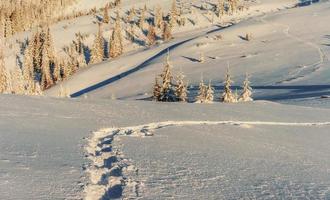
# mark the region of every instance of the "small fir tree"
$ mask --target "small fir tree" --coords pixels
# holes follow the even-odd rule
[[[175,89],[175,94],[178,101],[182,102],[186,102],[188,97],[188,91],[186,82],[184,80],[185,77],[183,73],[181,71],[180,73],[177,77],[177,81]]]
[[[214,99],[214,90],[212,86],[211,85],[211,81],[209,81],[209,83],[207,87],[206,92],[205,103],[213,103]]]
[[[175,90],[175,88],[172,82],[173,78],[171,71],[172,66],[170,63],[170,59],[169,52],[167,56],[165,62],[164,69],[163,73],[161,75],[162,81],[161,92],[160,101],[171,102],[176,101]]]
[[[170,41],[168,40],[172,39],[172,30],[170,26],[167,22],[162,22],[164,23],[163,28],[163,40],[166,41]]]
[[[6,92],[8,88],[8,84],[9,80],[7,71],[5,65],[4,55],[3,50],[1,38],[0,39],[0,93],[4,93]]]
[[[163,15],[162,10],[160,6],[157,6],[156,10],[155,11],[154,25],[158,28],[161,28],[161,25],[163,21]]]
[[[109,8],[107,4],[104,8],[103,15],[103,22],[107,24],[111,23],[110,22],[109,12]]]
[[[123,53],[123,41],[121,29],[120,20],[119,12],[117,12],[116,22],[115,23],[115,27],[112,34],[110,42],[110,48],[109,53],[110,51],[110,57],[115,58],[119,56]]]
[[[154,44],[155,44],[156,40],[156,36],[157,38],[155,28],[152,24],[149,24],[148,34],[147,35],[148,45],[150,46]]]
[[[244,83],[243,81],[243,91],[241,95],[240,96],[239,101],[245,102],[252,101],[253,101],[252,94],[252,89],[250,85],[249,76],[247,73],[246,76]]]
[[[199,86],[199,91],[195,102],[198,103],[205,103],[206,101],[207,91],[207,87],[204,82],[203,78],[202,76]]]
[[[51,65],[48,53],[48,50],[46,46],[44,46],[42,52],[42,57],[41,74],[41,86],[42,90],[44,90],[50,88],[54,83],[53,78],[51,72]]]
[[[99,22],[98,27],[99,25],[98,33],[95,38],[91,52],[91,61],[90,59],[91,64],[93,64],[98,63],[103,61],[104,55],[104,42],[103,35],[102,26]]]
[[[144,9],[142,9],[139,20],[139,24],[138,24],[140,29],[143,30],[144,30],[145,21],[146,15],[146,10]]]
[[[205,61],[205,56],[203,52],[201,52],[200,55],[199,61],[200,63],[204,63]]]
[[[29,44],[25,50],[24,53],[23,70],[23,75],[25,80],[34,80],[35,76],[34,75],[33,56],[32,51],[33,46]]]
[[[231,79],[230,73],[229,71],[229,67],[228,67],[225,80],[224,91],[222,95],[222,102],[229,103],[233,103],[235,100],[235,98],[233,94],[231,89],[231,85],[233,82]]]
[[[153,89],[153,100],[156,101],[160,101],[161,93],[161,88],[162,88],[160,84],[159,83],[158,77],[155,78],[155,83]]]

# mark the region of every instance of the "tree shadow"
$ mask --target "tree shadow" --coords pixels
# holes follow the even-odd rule
[[[198,59],[190,57],[185,56],[181,56],[184,58],[189,60],[193,62],[200,62]]]
[[[326,35],[323,37],[330,40],[330,35]],[[330,46],[330,42],[329,44],[321,44],[325,46]]]
[[[103,38],[103,43],[104,51],[103,54],[104,52],[104,57],[107,58],[109,58],[109,41]]]
[[[83,52],[85,59],[86,63],[89,64],[91,57],[91,50],[87,45],[83,45]]]
[[[317,3],[321,1],[319,0],[299,0],[298,4],[296,5],[299,7],[309,6],[313,4],[313,3]]]
[[[244,36],[239,35],[238,37],[243,40],[246,41],[248,41],[248,39]]]

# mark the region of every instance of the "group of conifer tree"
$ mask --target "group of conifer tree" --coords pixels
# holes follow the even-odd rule
[[[155,82],[153,89],[153,100],[157,101],[168,102],[188,102],[188,84],[184,79],[185,77],[181,71],[175,81],[171,71],[172,66],[170,62],[169,52],[164,64],[164,69],[162,73],[156,77]],[[253,101],[252,96],[252,89],[250,85],[249,77],[247,74],[245,80],[243,83],[243,89],[240,95],[237,91],[233,92],[231,88],[233,82],[228,68],[225,79],[223,93],[221,94],[220,101],[226,103],[231,103]],[[208,84],[205,84],[202,77],[199,87],[198,95],[194,99],[194,103],[211,103],[215,101],[214,94],[214,89],[212,85],[210,80]]]
[[[149,46],[155,44],[160,37],[164,41],[171,40],[173,28],[177,26],[184,26],[187,20],[184,16],[184,8],[183,3],[179,0],[173,0],[170,10],[166,16],[160,5],[152,10],[148,9],[146,5],[141,9],[135,9],[134,7],[128,11],[126,17],[120,16],[120,8],[121,0],[116,0],[111,3],[107,3],[103,9],[102,19],[98,24],[98,30],[91,48],[90,49],[90,59],[87,60],[85,51],[88,47],[83,43],[84,37],[81,33],[76,33],[76,38],[71,45],[64,48],[67,55],[61,57],[57,55],[54,47],[54,42],[50,31],[49,24],[43,21],[51,21],[55,17],[54,11],[65,8],[73,2],[73,0],[63,0],[59,1],[51,0],[44,1],[36,0],[27,0],[29,1],[15,0],[17,1],[3,2],[0,3],[0,35],[8,37],[15,33],[37,26],[31,38],[26,40],[24,51],[24,59],[20,66],[15,66],[15,69],[9,71],[4,67],[0,72],[2,88],[0,92],[14,93],[19,94],[38,94],[74,74],[79,68],[87,66],[87,64],[95,64],[109,58],[115,58],[121,55],[124,51],[124,37],[122,27],[122,23],[130,24],[126,34],[127,38],[133,42],[140,39],[136,32],[136,27],[146,34],[146,38],[141,39]],[[238,0],[220,0],[213,10],[220,16],[226,14],[235,12],[238,4]],[[185,101],[186,88],[182,80],[184,76],[181,73],[175,92],[172,97],[162,95],[159,99],[161,101],[175,101],[173,100]],[[110,37],[108,40],[103,37],[103,27],[107,25],[112,27]],[[163,93],[171,92],[171,84],[168,82],[163,82]],[[113,22],[109,14],[109,9],[116,9],[116,16]],[[164,81],[171,77],[171,74],[164,74],[162,78]],[[1,57],[2,67],[4,64],[4,57],[2,53]],[[29,18],[23,23],[24,18]]]
[[[29,30],[38,25],[47,22],[54,22],[69,18],[69,17],[64,11],[67,7],[75,3],[75,0],[13,0],[9,1],[5,0],[0,2],[0,32],[5,38],[19,32]]]
[[[4,53],[2,44],[3,38],[0,38],[0,93],[14,94],[25,95],[41,95],[42,91],[39,82],[38,82],[34,80],[30,77],[31,73],[27,70],[29,69],[24,69],[24,74],[21,69],[21,68],[17,66],[13,69],[12,70],[8,70],[5,66],[5,64]],[[28,60],[25,62],[29,62]]]

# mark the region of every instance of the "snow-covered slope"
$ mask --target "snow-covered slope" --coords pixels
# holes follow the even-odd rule
[[[113,180],[114,176],[106,176],[107,172],[116,164],[109,159],[114,153],[119,160],[128,159],[131,167],[122,170],[123,174],[115,177],[124,179],[119,186],[124,190],[120,193],[124,197],[137,195],[132,188],[137,182],[140,188],[136,191],[143,197],[153,200],[157,196],[166,198],[170,197],[188,199],[194,195],[201,198],[221,196],[225,198],[234,198],[242,196],[264,195],[269,198],[273,194],[277,197],[283,197],[303,195],[323,198],[329,193],[329,163],[326,157],[329,152],[328,126],[330,111],[326,110],[297,107],[264,102],[258,102],[247,104],[223,104],[203,105],[174,103],[170,104],[139,101],[109,101],[71,100],[6,96],[0,96],[0,103],[0,146],[2,150],[0,154],[0,173],[1,177],[0,194],[3,199],[77,199],[94,193],[93,199],[106,194],[104,188],[113,189],[100,181],[104,173],[103,180],[107,177]],[[153,137],[116,137],[113,143],[100,143],[103,137],[110,138],[112,131],[120,130],[124,135],[141,136],[148,132],[153,133]],[[90,181],[88,172],[94,173],[94,161],[111,164],[101,166]],[[92,132],[106,127],[97,139]],[[88,159],[84,156],[87,143],[91,149]],[[93,149],[99,151],[96,157],[91,153]],[[128,169],[137,169],[139,173],[135,174]],[[112,152],[109,145],[118,150]],[[91,181],[100,180],[96,185]],[[113,194],[118,194],[118,189]]]
[[[216,27],[198,30],[184,35],[178,35],[174,41],[154,48],[124,56],[119,59],[97,65],[79,73],[64,84],[73,93],[82,94],[86,93],[91,98],[110,98],[115,95],[119,99],[131,99],[144,98],[150,96],[151,89],[155,75],[160,73],[167,48],[171,48],[171,59],[175,72],[182,70],[187,76],[188,81],[193,86],[190,94],[194,94],[202,73],[205,80],[211,79],[219,94],[228,61],[231,67],[231,71],[235,81],[235,86],[240,86],[246,72],[251,74],[255,92],[255,99],[307,104],[312,101],[319,102],[320,97],[329,94],[329,70],[326,66],[330,64],[328,58],[330,54],[327,24],[330,18],[328,10],[330,5],[328,1],[305,7],[301,7],[280,11],[273,14],[268,14],[245,21],[231,27],[221,30]],[[206,63],[195,62],[201,52],[205,53]],[[248,42],[241,39],[246,33],[252,33],[253,37],[252,41]],[[57,95],[58,88],[54,87],[48,94]],[[224,40],[214,40],[215,36],[221,34]]]
[[[90,66],[81,70],[63,83],[63,87],[70,90],[74,97],[86,98],[58,99],[50,96],[57,96],[60,88],[56,86],[47,91],[45,97],[33,97],[0,95],[0,199],[214,199],[330,199],[330,134],[330,110],[325,108],[309,108],[309,106],[330,108],[330,98],[320,98],[330,95],[329,77],[330,31],[328,27],[330,3],[326,1],[309,6],[292,8],[294,0],[262,0],[253,2],[251,9],[238,16],[228,17],[224,27],[208,24],[180,29],[175,32],[173,41],[148,48],[132,46],[127,47],[128,51],[121,57]],[[235,82],[233,89],[240,87],[246,72],[252,74],[255,102],[231,104],[217,103],[211,104],[165,103],[137,100],[150,97],[154,78],[162,71],[163,61],[169,48],[175,74],[181,70],[187,75],[191,101],[196,92],[201,75],[205,81],[212,80],[218,101],[221,92],[225,72],[228,62]],[[57,50],[68,44],[78,31],[93,35],[96,31],[95,16],[84,16],[76,19],[61,22],[52,26]],[[94,7],[101,8],[108,0],[82,0],[68,10],[87,10]],[[168,8],[171,1],[134,0],[134,7],[142,7],[146,3],[151,7],[158,3]],[[132,0],[123,0],[123,10],[132,8]],[[22,39],[31,33],[21,33],[12,38],[12,42]],[[5,52],[9,61],[16,51],[15,46]],[[242,38],[247,32],[252,34],[252,41],[246,41]],[[205,63],[197,62],[200,53],[205,53]],[[220,34],[223,40],[214,39]],[[109,100],[115,96],[119,100]],[[285,105],[279,103],[296,104]]]

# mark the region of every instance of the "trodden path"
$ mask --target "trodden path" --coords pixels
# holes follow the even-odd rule
[[[136,126],[104,129],[94,132],[88,143],[86,150],[88,157],[91,161],[91,165],[87,169],[87,173],[89,174],[90,184],[85,187],[85,200],[98,199],[110,199],[121,198],[125,187],[129,187],[130,195],[135,198],[140,196],[139,188],[141,183],[129,177],[125,177],[124,174],[138,172],[138,170],[123,154],[120,150],[112,146],[114,139],[118,136],[135,136],[141,137],[152,136],[155,130],[170,127],[202,125],[223,125],[240,126],[249,128],[251,126],[278,126],[301,127],[313,127],[330,126],[330,122],[283,122],[261,121],[166,121],[162,122],[159,122],[144,124]]]

